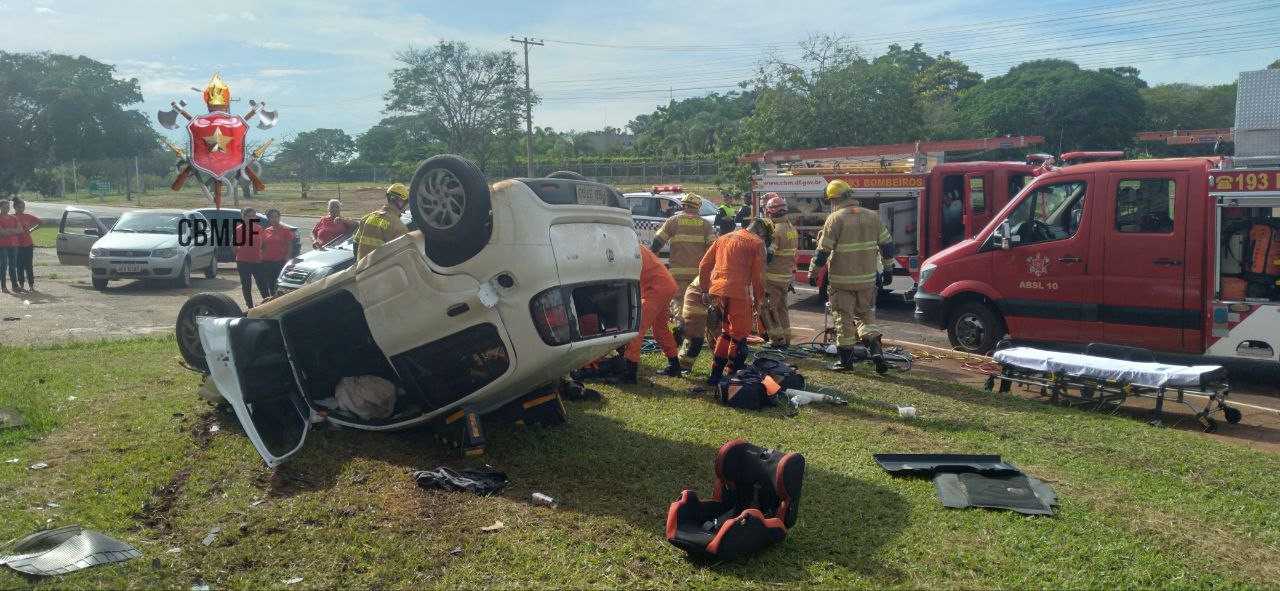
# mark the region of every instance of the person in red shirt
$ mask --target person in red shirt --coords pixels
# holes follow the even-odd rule
[[[670,304],[677,290],[676,281],[660,259],[649,249],[642,246],[640,250],[642,258],[642,269],[640,279],[641,300],[642,306],[639,330],[637,337],[628,343],[624,355],[626,362],[626,368],[621,378],[621,383],[633,384],[637,382],[638,364],[641,356],[644,335],[651,330],[659,346],[668,359],[668,368],[659,375],[681,376],[683,372],[679,362],[678,347],[670,327]]]
[[[358,222],[350,218],[341,216],[341,201],[332,198],[328,203],[328,215],[318,219],[312,231],[313,248],[319,248],[336,238],[355,230],[358,226]]]
[[[34,245],[31,234],[35,230],[39,228],[41,224],[39,218],[25,212],[25,202],[16,196],[13,200],[14,215],[22,229],[22,233],[17,235],[17,282],[15,286],[20,287],[25,276],[28,291],[34,291],[34,271],[33,267]]]
[[[16,268],[17,258],[17,235],[22,232],[17,218],[9,213],[10,205],[9,200],[0,200],[0,290],[4,293],[11,293],[6,281],[11,281],[13,285],[13,293],[19,293],[23,291],[18,281]]]
[[[280,223],[281,214],[278,209],[272,208],[267,211],[268,226],[262,231],[262,262],[260,268],[264,283],[268,286],[268,298],[276,295],[279,274],[283,268],[290,254],[293,241],[296,236],[294,232]]]
[[[262,233],[255,209],[250,207],[242,210],[242,223],[235,226],[235,242],[239,245],[233,246],[244,300],[247,308],[253,308],[252,291],[253,283],[257,284],[260,296],[265,300],[269,295],[268,287],[261,273],[263,242]]]

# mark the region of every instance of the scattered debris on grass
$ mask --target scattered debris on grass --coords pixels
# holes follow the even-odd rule
[[[98,565],[129,560],[143,556],[140,552],[125,543],[102,534],[73,525],[56,529],[40,531],[23,538],[12,548],[17,554],[0,557],[0,563],[14,570],[28,575],[41,576],[61,575]]]
[[[480,527],[481,531],[488,533],[498,531],[505,528],[505,524],[500,520],[496,520],[492,525]]]
[[[557,508],[558,504],[553,497],[539,492],[534,492],[531,498],[531,502],[535,505],[544,506],[553,509]]]
[[[9,407],[0,407],[0,429],[4,429],[22,427],[28,424],[25,418],[20,412],[13,408]]]
[[[467,491],[483,496],[489,496],[503,489],[509,482],[504,472],[468,469],[456,470],[445,467],[440,467],[433,470],[421,470],[412,472],[411,475],[420,487],[431,489],[456,490]]]
[[[282,584],[289,585],[296,584],[301,582],[305,579],[302,577],[293,577],[289,578],[280,580]]]
[[[47,463],[42,462],[38,463],[32,464],[29,468],[33,470],[40,470],[48,468],[49,466]]]
[[[202,545],[207,547],[211,545],[217,538],[221,531],[221,527],[215,527],[202,539]]]

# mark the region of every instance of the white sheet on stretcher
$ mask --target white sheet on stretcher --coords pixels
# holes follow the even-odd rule
[[[993,357],[996,362],[1030,370],[1046,372],[1063,372],[1069,375],[1104,380],[1120,381],[1139,386],[1156,387],[1200,387],[1205,374],[1220,370],[1221,366],[1208,365],[1192,366],[1182,366],[1157,363],[1127,361],[1088,355],[1041,350],[1028,347],[1014,347],[997,351]]]

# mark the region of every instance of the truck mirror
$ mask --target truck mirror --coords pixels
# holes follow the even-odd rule
[[[1006,220],[1000,224],[995,233],[1000,249],[1005,250],[1009,250],[1011,247],[1011,230],[1009,222]]]

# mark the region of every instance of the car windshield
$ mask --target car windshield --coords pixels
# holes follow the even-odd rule
[[[177,235],[178,231],[179,221],[185,218],[182,214],[173,214],[149,212],[128,212],[123,215],[112,230],[114,232]]]
[[[715,216],[718,210],[709,200],[703,199],[699,212],[699,216]]]

